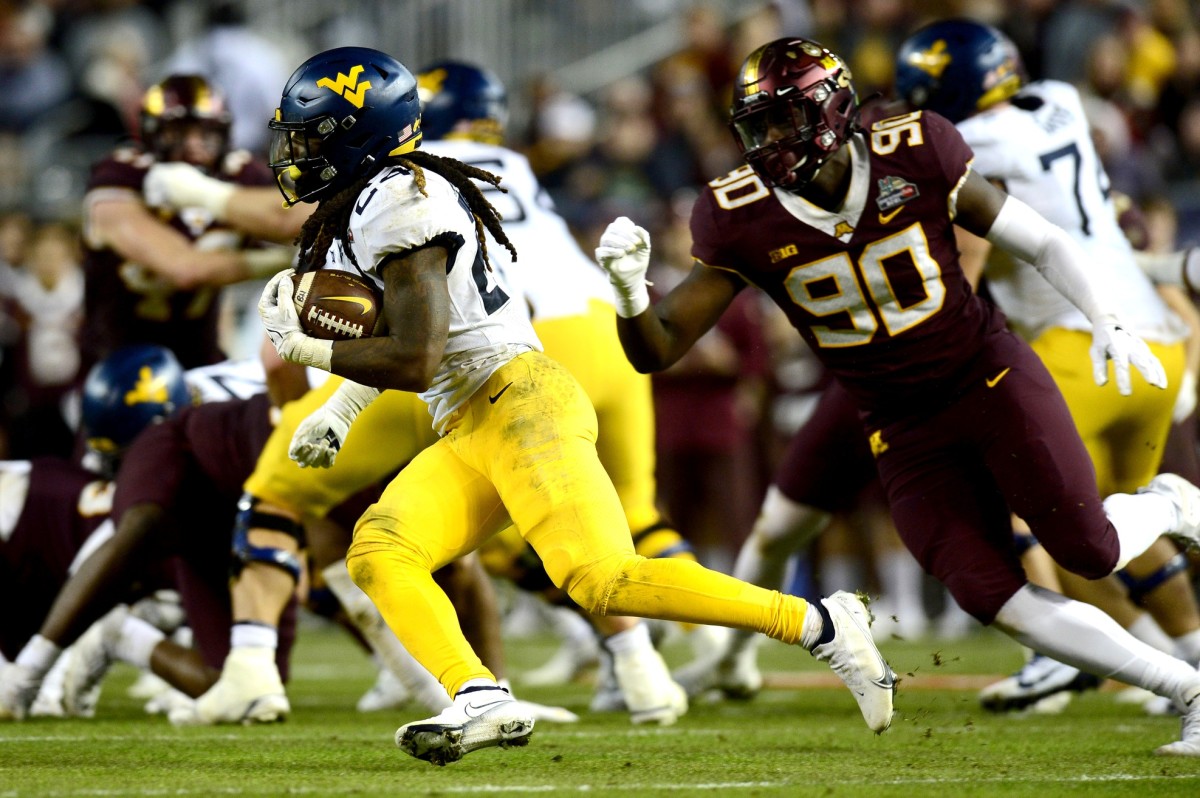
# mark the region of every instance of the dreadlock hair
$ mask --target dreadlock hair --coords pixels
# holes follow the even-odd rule
[[[499,213],[484,196],[474,180],[485,182],[507,193],[507,189],[500,187],[501,177],[457,160],[418,150],[401,156],[394,156],[384,160],[379,168],[368,172],[348,187],[320,203],[304,224],[295,242],[300,250],[301,270],[319,268],[324,262],[329,248],[333,242],[345,235],[355,200],[371,179],[388,166],[402,166],[412,171],[418,190],[427,197],[424,169],[428,169],[442,176],[461,193],[473,215],[481,251],[489,269],[484,228],[491,231],[496,240],[507,248],[515,262],[518,253],[501,226]],[[348,246],[345,253],[354,261],[352,250]]]

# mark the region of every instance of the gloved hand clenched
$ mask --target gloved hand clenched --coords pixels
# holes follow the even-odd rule
[[[292,279],[295,270],[287,269],[277,273],[266,285],[260,299],[258,308],[268,336],[280,357],[287,361],[328,371],[332,355],[332,341],[314,338],[306,334],[301,326],[293,299],[294,285]]]
[[[650,300],[645,277],[649,264],[651,245],[649,233],[627,217],[622,216],[610,223],[601,237],[594,254],[600,266],[606,273],[616,292],[616,308],[619,316],[629,318],[638,315],[649,307]]]

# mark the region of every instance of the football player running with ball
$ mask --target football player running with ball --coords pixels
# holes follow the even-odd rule
[[[1101,501],[1092,466],[1061,394],[1035,352],[1006,327],[1003,313],[974,294],[957,259],[955,223],[1031,264],[1093,323],[1091,352],[1097,383],[1106,383],[1111,359],[1121,394],[1130,391],[1131,365],[1148,383],[1165,388],[1163,368],[1144,342],[1123,328],[1107,264],[1088,260],[1072,237],[971,170],[972,153],[950,121],[919,111],[883,118],[870,106],[860,109],[849,70],[841,58],[811,40],[781,38],[750,53],[735,83],[731,125],[747,165],[709,184],[692,211],[695,267],[687,279],[652,307],[644,281],[650,254],[649,234],[624,216],[608,226],[595,253],[618,294],[618,329],[627,354],[640,371],[669,367],[714,323],[736,294],[751,284],[767,292],[849,393],[858,408],[901,538],[926,570],[945,584],[961,608],[1037,650],[1088,671],[1107,675],[1174,699],[1186,707],[1181,740],[1158,748],[1163,755],[1200,756],[1200,671],[1135,639],[1100,610],[1028,584],[1014,548],[1009,510],[1024,518],[1048,552],[1063,566],[1087,578],[1100,579],[1141,553],[1163,533],[1200,544],[1200,490],[1174,476],[1160,476],[1136,494],[1115,494]]]
[[[851,594],[838,594],[818,604],[749,585],[685,560],[637,556],[617,492],[596,455],[596,413],[576,379],[545,355],[523,308],[510,298],[490,267],[482,230],[486,227],[501,246],[510,246],[497,216],[472,179],[495,183],[490,174],[457,161],[421,152],[417,82],[401,63],[383,53],[362,48],[338,48],[310,58],[289,78],[274,122],[273,166],[289,202],[320,203],[301,233],[303,267],[351,270],[375,282],[384,298],[387,336],[330,343],[306,335],[294,310],[290,273],[269,282],[259,309],[279,355],[344,376],[342,407],[364,408],[385,389],[419,392],[429,406],[439,438],[406,467],[358,522],[347,558],[348,570],[411,654],[445,686],[454,703],[435,717],[406,724],[395,734],[398,746],[414,757],[443,765],[482,747],[524,745],[533,731],[533,718],[500,686],[464,638],[450,601],[433,580],[432,571],[478,548],[511,522],[538,553],[552,581],[590,613],[629,615],[750,628],[810,650],[850,686],[870,729],[881,733],[891,722],[894,675],[870,639],[866,606]]]

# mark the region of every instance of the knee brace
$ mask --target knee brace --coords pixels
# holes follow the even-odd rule
[[[690,543],[681,536],[679,532],[665,522],[658,522],[633,534],[633,538],[636,554],[650,558],[682,557],[695,560],[694,550]]]
[[[232,570],[235,577],[250,563],[262,563],[274,566],[290,574],[292,578],[298,580],[301,572],[301,563],[297,554],[274,547],[262,547],[251,544],[249,540],[250,529],[261,529],[282,532],[296,539],[299,549],[305,546],[304,528],[302,524],[277,515],[258,511],[259,499],[245,493],[238,504],[238,511],[235,522],[232,544]]]
[[[1129,591],[1130,600],[1136,603],[1140,603],[1141,599],[1175,575],[1188,570],[1189,566],[1189,561],[1186,555],[1181,552],[1172,557],[1156,570],[1143,578],[1135,578],[1124,569],[1117,571],[1116,575]]]

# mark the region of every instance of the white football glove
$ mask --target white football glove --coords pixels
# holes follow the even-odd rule
[[[280,357],[286,361],[330,371],[333,341],[314,338],[304,333],[293,300],[292,268],[277,273],[266,285],[260,298],[258,308],[268,336]]]
[[[176,209],[188,207],[197,207],[205,209],[217,220],[226,220],[229,200],[236,189],[236,185],[208,176],[190,164],[182,162],[157,163],[148,170],[143,183],[143,195],[147,204],[153,207],[167,207]]]
[[[332,466],[355,418],[364,409],[380,394],[380,390],[346,380],[321,406],[300,422],[289,445],[289,457],[302,467],[328,468]]]
[[[1121,395],[1129,395],[1132,391],[1130,365],[1134,367],[1150,385],[1164,389],[1168,386],[1164,368],[1142,339],[1124,329],[1116,318],[1108,315],[1093,324],[1093,339],[1090,352],[1093,364],[1094,380],[1099,387],[1108,383],[1108,361],[1112,360],[1118,390]]]
[[[628,318],[638,315],[649,307],[650,299],[645,278],[649,265],[651,246],[649,233],[627,217],[622,216],[610,223],[601,237],[594,254],[600,266],[606,273],[616,292],[616,307],[618,315]]]

